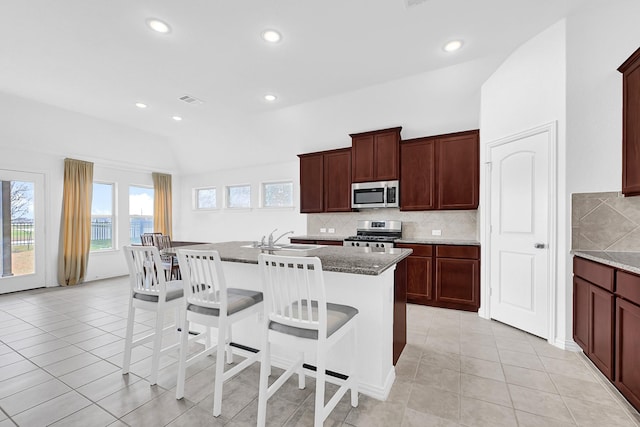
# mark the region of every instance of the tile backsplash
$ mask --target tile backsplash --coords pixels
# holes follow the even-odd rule
[[[608,192],[604,193],[580,193],[572,194],[572,250],[598,250],[616,252],[640,252],[640,197],[624,197],[618,192]]]
[[[478,210],[458,211],[429,211],[401,212],[397,209],[373,209],[358,212],[307,214],[307,235],[320,235],[320,228],[335,229],[335,235],[342,236],[356,235],[356,224],[358,220],[399,220],[403,222],[403,238],[447,239],[478,240]],[[432,236],[432,230],[441,230],[441,236]]]

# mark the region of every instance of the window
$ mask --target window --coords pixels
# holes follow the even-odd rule
[[[91,213],[91,234],[90,251],[96,251],[110,249],[114,249],[113,227],[114,184],[93,182],[93,187]]]
[[[230,186],[226,187],[227,197],[227,208],[251,208],[251,185],[239,185],[237,186]]]
[[[263,207],[293,207],[293,183],[289,181],[290,182],[281,182],[263,183],[262,187]]]
[[[144,233],[149,233],[154,231],[153,226],[154,192],[153,188],[147,187],[129,186],[129,194],[130,240],[131,243],[141,244],[140,235]]]
[[[212,187],[213,188],[199,188],[194,190],[195,194],[195,209],[217,209],[217,197],[216,188]]]

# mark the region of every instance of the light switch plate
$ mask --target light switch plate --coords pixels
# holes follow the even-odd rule
[[[327,229],[326,231],[326,228],[320,228],[320,233],[326,233]]]
[[[433,237],[434,236],[441,236],[442,234],[442,230],[435,230],[435,229],[431,231]]]
[[[335,228],[329,228],[328,231],[328,233],[335,233]]]

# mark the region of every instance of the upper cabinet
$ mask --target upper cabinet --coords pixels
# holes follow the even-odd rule
[[[300,161],[300,213],[337,212],[351,211],[351,148],[340,149],[299,155]]]
[[[623,160],[622,171],[622,193],[627,196],[640,195],[640,49],[637,49],[618,69],[623,75],[623,151],[622,156]]]
[[[436,209],[445,210],[468,209],[477,209],[479,197],[479,130],[468,131],[438,136],[412,139],[403,141],[401,145],[400,203],[402,210],[429,210]]]
[[[387,129],[376,131],[354,134],[349,134],[352,138],[352,182],[362,182],[392,180],[397,180],[399,177],[399,147],[401,127]]]

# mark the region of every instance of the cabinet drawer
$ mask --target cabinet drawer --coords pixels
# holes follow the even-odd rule
[[[590,282],[611,292],[614,292],[614,268],[595,262],[574,256],[573,270],[574,274]]]
[[[424,256],[431,257],[433,253],[433,245],[411,244],[397,244],[394,246],[401,248],[408,248],[413,250],[412,256]]]
[[[316,240],[301,239],[293,238],[289,240],[291,244],[316,244]]]
[[[321,245],[342,246],[343,246],[343,241],[341,240],[318,240],[317,239],[316,244]]]
[[[616,271],[616,295],[628,300],[640,306],[640,276],[622,271]]]
[[[445,245],[436,245],[436,257],[443,258],[451,258],[474,259],[479,259],[479,254],[480,248],[477,246],[467,246]]]

